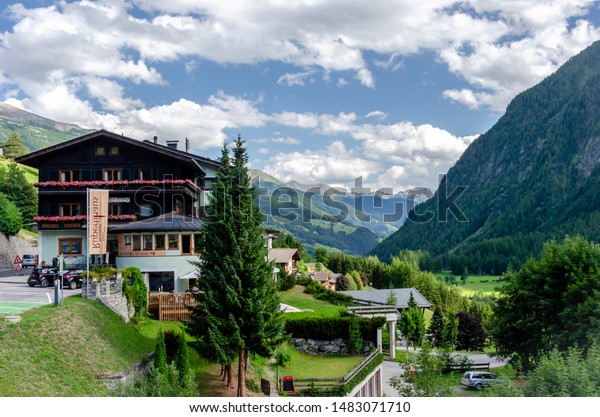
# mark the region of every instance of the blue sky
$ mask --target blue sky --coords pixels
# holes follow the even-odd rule
[[[391,187],[396,192],[419,186],[434,188],[439,174],[445,173],[472,141],[496,122],[512,98],[554,72],[560,65],[600,37],[599,2],[580,0],[483,1],[341,0],[171,0],[29,1],[0,6],[0,100],[52,119],[91,128],[102,128],[143,140],[156,135],[162,140],[189,138],[194,152],[216,158],[223,141],[241,133],[247,142],[251,165],[283,180],[350,186],[359,175],[370,188]]]

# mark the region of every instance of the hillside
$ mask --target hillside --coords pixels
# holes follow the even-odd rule
[[[10,133],[17,132],[23,140],[23,144],[31,151],[41,149],[90,132],[90,131],[73,124],[61,123],[34,114],[4,103],[0,103],[0,143],[4,142]]]
[[[502,118],[487,132],[474,141],[447,175],[433,198],[418,206],[401,229],[379,244],[372,252],[386,260],[402,249],[425,249],[456,271],[467,266],[471,272],[498,273],[511,266],[516,268],[528,257],[539,253],[543,241],[552,238],[560,239],[565,234],[580,234],[589,239],[599,241],[600,234],[600,111],[600,42],[596,42],[536,86],[520,94],[511,102]],[[453,200],[467,220],[462,222],[445,210]],[[415,214],[429,211],[435,213],[434,220],[419,223]],[[456,200],[449,199],[455,189],[462,186],[467,188]],[[445,211],[449,214],[446,222],[443,218]]]
[[[144,336],[132,327],[125,324],[120,318],[99,302],[84,300],[79,296],[65,298],[63,306],[56,307],[51,305],[31,310],[21,315],[22,321],[17,324],[9,324],[0,319],[0,396],[106,396],[110,393],[96,377],[110,375],[131,370],[131,366],[146,357],[154,348],[154,340]]]
[[[311,252],[317,247],[321,246],[333,250],[340,250],[349,254],[364,255],[376,245],[378,241],[394,232],[404,222],[404,212],[397,209],[398,205],[405,206],[405,196],[399,195],[381,197],[377,195],[369,194],[358,196],[352,195],[345,190],[331,188],[325,185],[308,185],[293,181],[286,184],[262,171],[252,170],[253,184],[259,188],[258,204],[268,226],[291,234],[302,243]],[[333,190],[336,195],[329,195]],[[386,216],[392,217],[391,221]]]

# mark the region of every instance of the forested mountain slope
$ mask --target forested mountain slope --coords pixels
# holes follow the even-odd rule
[[[511,266],[516,268],[528,257],[538,253],[544,240],[561,237],[565,234],[579,234],[598,242],[600,234],[600,42],[596,42],[537,85],[518,95],[509,105],[504,116],[486,133],[473,142],[449,172],[432,199],[418,206],[403,227],[376,247],[372,253],[386,260],[402,249],[425,249],[455,270],[461,270],[465,265],[473,272],[499,273]],[[445,209],[454,201],[467,220],[461,223]],[[426,222],[413,221],[428,211],[435,213],[433,220]],[[452,191],[461,186],[467,187],[457,200],[452,200]],[[447,221],[442,221],[444,212],[448,213]]]

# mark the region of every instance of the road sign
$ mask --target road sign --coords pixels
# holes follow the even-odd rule
[[[22,268],[21,264],[19,262],[16,266],[15,270],[18,271],[20,271]]]
[[[16,264],[14,265],[22,263],[22,261],[20,257],[18,256],[20,255],[17,255],[14,260],[14,264]]]

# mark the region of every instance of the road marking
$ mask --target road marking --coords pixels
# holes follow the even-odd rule
[[[51,298],[50,293],[46,293],[46,295],[48,299],[48,303],[52,304],[50,303],[52,303],[52,299]]]

